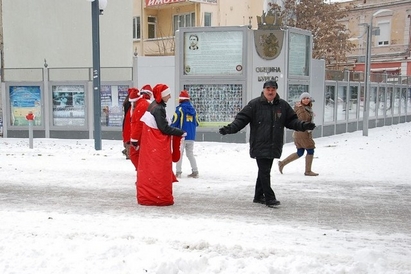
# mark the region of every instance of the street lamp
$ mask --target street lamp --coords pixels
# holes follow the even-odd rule
[[[101,102],[100,91],[101,87],[100,70],[100,48],[99,25],[99,15],[102,15],[104,10],[107,5],[107,0],[86,0],[91,2],[92,31],[92,39],[93,61],[93,102],[94,124],[94,130],[95,150],[102,150],[101,131]]]
[[[365,71],[364,105],[363,114],[363,136],[368,136],[369,122],[369,116],[370,96],[370,84],[371,62],[371,47],[372,43],[373,25],[373,18],[378,15],[384,12],[392,12],[388,9],[381,9],[376,12],[371,16],[370,20],[370,24],[366,24],[367,40]]]
[[[371,24],[366,24],[367,42],[366,52],[365,65],[365,74],[364,93],[364,97],[363,118],[363,136],[368,136],[369,120],[369,104],[370,74],[371,54],[372,32],[371,34],[372,16],[371,19]]]

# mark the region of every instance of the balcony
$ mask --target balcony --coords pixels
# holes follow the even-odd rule
[[[170,36],[172,37],[165,37],[149,39],[145,39],[142,44],[143,48],[142,50],[144,54],[142,55],[147,56],[174,56],[175,52],[175,43],[174,36]],[[137,44],[140,42],[136,42]]]

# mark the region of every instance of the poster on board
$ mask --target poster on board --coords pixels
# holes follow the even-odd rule
[[[10,126],[28,126],[28,122],[25,117],[31,111],[35,116],[34,122],[33,126],[40,126],[42,123],[41,98],[41,93],[40,86],[9,86],[10,110]]]
[[[129,85],[102,85],[100,90],[101,94],[101,125],[109,127],[122,127],[123,117],[124,116],[123,111],[123,105],[124,101],[127,96]]]
[[[85,85],[53,85],[52,88],[52,102],[53,112],[52,110],[53,124],[55,126],[85,126]]]

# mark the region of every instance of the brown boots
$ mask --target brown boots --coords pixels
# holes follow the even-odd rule
[[[306,160],[305,172],[304,175],[309,176],[318,176],[319,174],[312,171],[311,170],[313,160],[313,156],[312,154],[310,155],[307,154],[305,158]],[[279,170],[282,175],[284,166],[293,161],[299,158],[299,157],[297,153],[291,153],[287,158],[282,161],[279,161],[278,164]]]
[[[294,154],[290,154],[287,158],[282,161],[279,161],[278,164],[280,173],[283,174],[282,169],[283,171],[284,166],[293,161],[299,158],[298,154],[296,153],[292,153]]]
[[[313,154],[309,155],[307,153],[306,158],[306,164],[305,171],[304,175],[309,176],[318,176],[319,174],[312,171],[311,172],[311,168],[313,160]]]

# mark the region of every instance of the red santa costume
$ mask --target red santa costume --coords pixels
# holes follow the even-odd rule
[[[125,149],[124,151],[123,149],[123,153],[126,157],[126,159],[129,159],[130,137],[131,133],[131,115],[130,117],[131,111],[131,103],[129,100],[130,94],[133,90],[137,90],[138,94],[138,90],[134,88],[129,88],[128,90],[128,94],[123,104],[124,115],[122,127],[122,133],[123,145]]]
[[[131,118],[131,136],[130,157],[129,155],[131,161],[135,167],[136,171],[137,171],[139,155],[140,153],[139,148],[141,144],[141,135],[143,124],[140,120],[143,115],[152,101],[153,95],[152,89],[150,85],[144,85],[140,91],[140,97],[136,98],[134,109]]]
[[[171,127],[166,117],[166,103],[170,97],[170,89],[165,84],[158,84],[153,89],[155,101],[151,103],[141,119],[143,126],[141,136],[140,156],[137,171],[137,200],[138,204],[145,205],[166,206],[174,204],[172,192],[172,184],[177,181],[172,169],[172,160],[179,157],[172,157],[172,136],[176,137],[174,142],[180,143],[185,132],[179,128]],[[173,151],[179,155],[181,151]]]

